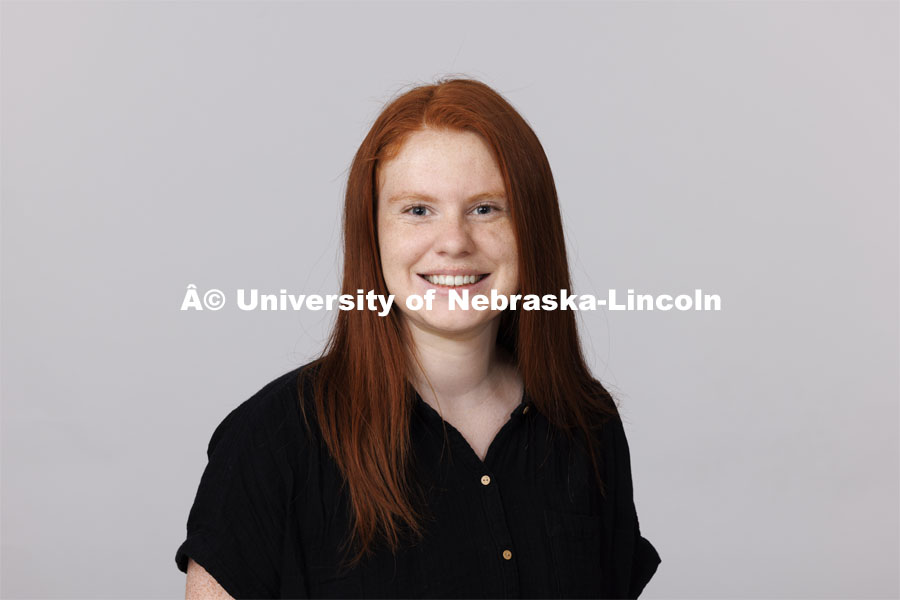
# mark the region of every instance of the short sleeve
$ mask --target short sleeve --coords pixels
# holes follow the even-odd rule
[[[655,574],[662,561],[653,544],[642,536],[633,496],[633,484],[629,448],[623,425],[619,418],[615,418],[610,421],[613,445],[615,500],[614,562],[615,568],[614,597],[625,598],[638,598],[646,585]]]
[[[186,574],[189,557],[205,568],[233,598],[278,598],[281,586],[281,567],[292,481],[290,464],[285,455],[286,445],[283,441],[285,426],[284,414],[280,418],[258,394],[232,411],[215,429],[208,446],[208,462],[203,473],[187,522],[187,537],[176,552],[176,565]]]

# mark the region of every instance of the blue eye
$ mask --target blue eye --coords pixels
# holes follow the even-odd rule
[[[406,212],[410,212],[416,216],[424,216],[428,209],[426,207],[419,205],[408,208]]]
[[[475,210],[477,214],[485,215],[490,213],[490,211],[493,211],[495,207],[491,206],[493,205],[484,204],[484,205],[477,206]],[[478,212],[482,210],[480,209],[487,209],[487,212]]]

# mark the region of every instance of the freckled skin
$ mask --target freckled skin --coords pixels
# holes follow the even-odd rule
[[[214,600],[234,600],[206,570],[191,558],[188,565],[186,584],[186,592],[185,596],[186,600],[205,600],[209,599]]]
[[[381,258],[386,284],[407,323],[418,329],[449,338],[472,335],[489,327],[500,311],[448,310],[446,297],[436,299],[433,311],[409,311],[404,300],[411,294],[424,294],[425,286],[417,275],[433,268],[465,268],[491,274],[487,282],[502,295],[516,294],[518,286],[517,246],[502,174],[489,147],[479,135],[472,132],[425,129],[411,134],[396,157],[379,168],[377,222]],[[426,194],[430,199],[402,198],[404,191]],[[476,199],[476,196],[499,192],[500,197]]]

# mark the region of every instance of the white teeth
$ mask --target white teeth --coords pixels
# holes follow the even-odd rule
[[[431,283],[436,285],[453,286],[451,287],[473,284],[478,280],[479,276],[456,276],[434,275],[426,275],[425,278]]]

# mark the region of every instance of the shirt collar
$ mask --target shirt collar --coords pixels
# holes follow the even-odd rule
[[[425,402],[417,391],[410,385],[414,399],[414,409],[418,411],[428,422],[440,425],[443,420],[441,416],[432,406]],[[526,390],[523,394],[519,404],[511,413],[510,418],[514,419],[518,419],[532,415],[534,412],[533,402]]]

